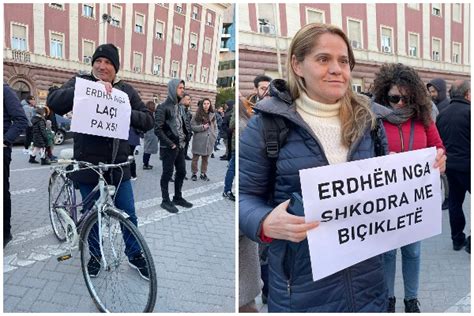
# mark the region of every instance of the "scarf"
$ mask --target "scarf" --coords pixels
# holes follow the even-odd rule
[[[415,115],[415,109],[408,105],[402,108],[396,109],[390,106],[385,106],[380,109],[381,118],[395,125],[399,125],[404,123],[410,119]]]

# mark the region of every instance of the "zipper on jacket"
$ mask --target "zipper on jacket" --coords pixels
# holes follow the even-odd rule
[[[348,298],[350,310],[347,312],[356,312],[355,304],[354,300],[354,296],[352,290],[351,274],[350,273],[351,268],[350,267],[344,270],[344,276],[347,289],[346,292],[348,294]]]
[[[288,295],[291,295],[291,275],[290,277],[287,281],[287,291]]]
[[[404,152],[405,150],[404,142],[403,133],[401,125],[397,125],[399,132],[401,143],[401,152]]]

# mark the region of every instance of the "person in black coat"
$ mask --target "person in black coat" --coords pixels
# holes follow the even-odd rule
[[[98,46],[92,57],[92,70],[90,74],[81,75],[77,77],[102,84],[106,93],[111,94],[113,87],[126,93],[129,99],[131,108],[130,127],[143,132],[153,129],[153,117],[142,101],[137,91],[130,85],[118,79],[116,75],[120,66],[118,50],[114,44],[105,44]],[[82,161],[86,161],[94,164],[103,163],[119,163],[127,161],[129,154],[129,145],[127,140],[86,134],[75,132],[74,137],[74,159]],[[132,223],[137,226],[138,222],[135,210],[133,191],[130,180],[131,176],[130,166],[117,168],[105,174],[109,184],[118,185],[115,197],[115,205],[128,214]],[[60,88],[51,90],[48,95],[47,103],[52,110],[59,115],[63,115],[73,110],[73,105],[76,77],[73,77]],[[148,278],[148,270],[140,249],[134,238],[130,237],[128,231],[124,230],[123,234],[126,241],[126,252],[130,265],[138,270],[141,276],[146,279]],[[71,178],[79,184],[79,188],[83,199],[94,189],[98,182],[98,176],[93,170],[83,170],[72,174]],[[89,241],[91,256],[87,266],[89,275],[93,277],[97,276],[101,269],[99,246]]]
[[[436,123],[441,137],[446,148],[447,158],[446,169],[449,185],[449,213],[451,232],[451,236],[454,250],[461,250],[466,244],[466,250],[470,253],[470,237],[466,238],[464,231],[466,223],[463,207],[466,191],[470,192],[470,174],[471,176],[470,161],[470,137],[471,129],[470,110],[471,100],[470,81],[457,80],[453,84],[450,91],[451,101],[445,111],[441,112]]]
[[[226,135],[226,152],[222,157],[221,155],[220,160],[230,160],[231,155],[232,151],[231,146],[232,148],[232,137],[233,131],[230,127],[230,122],[235,102],[234,100],[228,100],[227,102],[226,100],[227,109],[226,109],[222,123],[222,129],[225,131]]]
[[[3,88],[3,241],[4,247],[12,240],[11,227],[11,205],[10,184],[9,182],[12,145],[15,140],[28,126],[28,120],[18,98],[13,90],[8,85],[4,83]]]
[[[32,132],[33,150],[29,162],[32,163],[39,163],[35,159],[36,155],[40,153],[41,165],[50,165],[49,159],[47,157],[46,152],[46,148],[48,141],[48,137],[46,129],[45,110],[44,108],[37,108],[35,116],[31,119],[32,125]]]

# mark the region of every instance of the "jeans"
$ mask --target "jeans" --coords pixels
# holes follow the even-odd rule
[[[451,237],[454,245],[460,245],[464,244],[465,240],[464,227],[465,229],[466,222],[462,206],[465,198],[466,191],[470,192],[470,172],[461,172],[456,170],[448,169],[446,172],[449,184],[449,215],[451,231]]]
[[[228,192],[232,190],[232,186],[235,174],[235,152],[233,152],[231,156],[225,178],[224,183],[224,192]]]
[[[133,191],[131,181],[128,180],[121,183],[120,187],[118,187],[115,197],[115,206],[129,215],[132,222],[136,227],[138,222],[135,210]],[[128,258],[132,258],[142,252],[135,238],[130,233],[128,230],[122,228],[123,238],[126,246],[125,253]],[[91,256],[100,257],[100,250],[98,242],[98,228],[96,223],[89,234],[88,240]],[[88,195],[94,189],[95,185],[79,183],[79,188],[83,201]],[[95,202],[99,197],[99,191],[92,197]]]
[[[133,161],[130,165],[131,177],[135,178],[137,177],[136,168],[136,163],[134,159]],[[134,152],[136,147],[135,145],[129,145],[129,155],[134,156]]]
[[[174,184],[175,188],[175,192],[174,196],[177,198],[182,198],[182,194],[181,191],[184,179],[186,175],[185,155],[184,148],[180,148],[176,147],[175,149],[167,148],[162,147],[160,152],[162,156],[162,160],[163,172],[160,180],[160,184],[162,193],[162,197],[163,201],[170,201],[168,187],[169,182],[173,174],[174,168],[176,168],[175,180]]]
[[[3,233],[4,239],[10,236],[11,232],[11,205],[10,184],[9,180],[10,174],[10,168],[12,149],[9,147],[4,147],[3,150],[3,206]]]
[[[402,259],[402,270],[404,285],[404,289],[405,299],[409,300],[412,299],[417,298],[419,285],[421,242],[420,241],[401,247]],[[395,249],[384,253],[384,266],[385,276],[389,292],[389,297],[394,297],[394,288],[396,269],[396,255],[397,249]]]

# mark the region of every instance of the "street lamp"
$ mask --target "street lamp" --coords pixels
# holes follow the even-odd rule
[[[106,36],[107,38],[107,25],[105,24],[110,24],[112,20],[112,16],[106,13],[105,12],[102,16],[102,18],[104,25],[103,42],[104,40],[103,44],[107,43]]]

